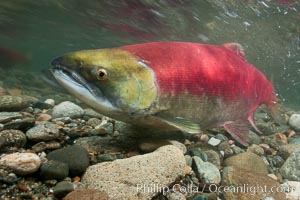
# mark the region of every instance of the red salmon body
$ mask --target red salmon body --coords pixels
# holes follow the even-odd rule
[[[188,111],[192,120],[197,120],[202,128],[207,128],[217,126],[222,126],[234,137],[243,144],[247,144],[247,137],[248,129],[245,122],[248,120],[253,127],[258,131],[253,121],[253,117],[256,109],[262,104],[267,104],[272,110],[276,103],[276,96],[273,85],[268,80],[263,73],[245,60],[242,47],[238,44],[234,43],[221,46],[194,43],[174,42],[157,42],[151,43],[124,46],[120,48],[133,54],[154,71],[157,81],[157,86],[160,94],[160,102],[164,107],[173,103],[174,109],[179,108],[184,104],[187,111],[177,111],[169,114],[174,114],[178,117],[186,117]],[[189,98],[194,100],[188,102]]]

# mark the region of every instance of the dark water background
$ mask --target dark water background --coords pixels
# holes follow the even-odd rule
[[[10,76],[9,72],[12,68],[21,71],[23,75],[31,71],[37,72],[47,69],[52,58],[65,53],[78,50],[113,47],[136,43],[155,41],[184,41],[217,44],[221,44],[229,42],[239,42],[244,48],[247,56],[247,60],[266,74],[268,78],[272,80],[282,100],[289,105],[300,108],[300,5],[299,0],[160,0],[112,0],[108,1],[102,0],[0,0],[0,67],[2,76]]]

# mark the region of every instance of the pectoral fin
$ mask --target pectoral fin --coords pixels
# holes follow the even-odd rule
[[[249,138],[248,139],[249,129],[244,121],[240,120],[236,120],[238,121],[233,121],[225,122],[223,126],[226,131],[235,139],[241,144],[245,146],[248,146]]]
[[[195,134],[200,133],[201,130],[199,125],[189,120],[187,120],[183,118],[175,117],[177,118],[169,118],[165,116],[159,116],[158,114],[157,118],[163,121],[169,125],[175,127],[175,128],[188,133],[193,133]]]

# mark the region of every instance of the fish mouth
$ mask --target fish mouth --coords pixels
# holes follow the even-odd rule
[[[69,92],[88,105],[99,111],[103,112],[103,114],[108,113],[119,110],[110,102],[100,89],[91,82],[85,79],[77,70],[72,67],[67,66],[57,62],[59,58],[52,61],[52,66],[50,69],[50,71],[55,78],[59,84],[69,91]]]

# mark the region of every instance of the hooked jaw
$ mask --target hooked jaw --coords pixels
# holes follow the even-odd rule
[[[64,61],[67,59],[62,56],[55,59],[51,62],[52,66],[50,70],[53,75],[60,85],[67,89],[69,92],[88,105],[99,111],[100,111],[104,114],[110,115],[110,113],[118,111],[118,108],[112,105],[112,104],[105,96],[101,90],[92,83],[88,81],[82,76],[78,72],[76,68],[77,67],[67,66]]]

